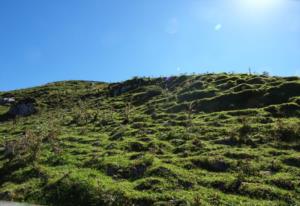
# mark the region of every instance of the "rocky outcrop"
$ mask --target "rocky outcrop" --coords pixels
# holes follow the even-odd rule
[[[28,116],[33,114],[37,112],[35,105],[36,103],[35,99],[30,98],[26,98],[26,99],[21,100],[16,103],[15,103],[11,106],[9,111],[8,112],[9,115],[14,116]]]
[[[143,85],[146,85],[147,83],[147,81],[143,79],[135,78],[134,79],[128,80],[122,83],[117,83],[109,85],[110,95],[113,96],[118,96],[122,94],[133,90],[138,88]]]
[[[5,105],[15,103],[15,99],[13,98],[0,98],[0,105]]]

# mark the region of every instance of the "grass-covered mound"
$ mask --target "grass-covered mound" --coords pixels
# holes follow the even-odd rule
[[[111,84],[99,82],[74,81],[58,82],[34,88],[0,93],[0,98],[11,97],[15,99],[16,103],[0,105],[0,199],[31,202],[48,205],[266,205],[300,205],[300,79],[296,77],[271,77],[256,75],[222,73],[224,74],[187,75],[164,78],[135,78],[124,82]],[[25,105],[19,106],[17,112],[9,113],[27,99],[31,99],[32,114],[22,115]]]

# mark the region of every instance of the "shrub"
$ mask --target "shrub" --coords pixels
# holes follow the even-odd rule
[[[279,118],[275,124],[275,128],[272,133],[273,137],[277,140],[288,142],[295,141],[299,141],[300,139],[300,125],[299,123],[285,122],[284,122],[280,119]]]
[[[253,165],[250,161],[246,160],[240,160],[239,162],[238,160],[237,167],[238,171],[241,171],[243,175],[252,176],[257,175],[259,174],[259,170],[260,170],[257,166]]]
[[[200,195],[198,194],[196,194],[193,199],[193,203],[192,206],[202,206],[203,205],[203,201]]]
[[[230,162],[225,160],[226,159],[220,158],[216,158],[210,157],[208,158],[199,158],[193,159],[191,160],[193,164],[197,167],[205,169],[209,171],[216,172],[225,172],[229,170],[231,166]]]
[[[60,179],[44,188],[45,196],[46,201],[52,204],[59,205],[64,205],[68,206],[77,205],[103,205],[107,204],[105,194],[103,194],[102,187],[96,188],[91,184],[88,180],[73,176],[68,173],[63,175]]]
[[[216,193],[215,193],[209,197],[209,201],[211,205],[217,206],[222,205],[222,201],[220,196]]]
[[[246,121],[248,120],[244,117],[240,119],[241,125],[238,129],[238,132],[240,137],[247,136],[253,131],[253,128],[251,126],[249,121]]]
[[[272,164],[269,166],[270,171],[273,172],[278,172],[282,169],[282,165],[278,160],[274,160],[270,163]]]
[[[12,159],[17,158],[20,160],[31,162],[31,163],[35,162],[38,158],[41,149],[43,137],[38,134],[31,131],[26,131],[25,135],[19,139],[4,142],[4,147],[5,149],[4,154],[7,158]]]
[[[252,139],[251,137],[251,133],[252,133],[254,129],[253,128],[248,121],[244,118],[242,118],[241,121],[241,126],[234,128],[229,132],[229,137],[230,135],[229,141],[230,141],[234,144],[244,144],[248,145],[255,146],[255,144]]]

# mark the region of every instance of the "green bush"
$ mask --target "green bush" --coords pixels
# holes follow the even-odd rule
[[[276,123],[273,131],[272,134],[275,139],[286,142],[297,141],[299,141],[300,139],[300,124],[297,122],[285,122],[279,119],[278,119]]]

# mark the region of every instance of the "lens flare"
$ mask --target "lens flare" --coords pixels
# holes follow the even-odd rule
[[[263,9],[268,9],[273,8],[281,1],[279,0],[242,0],[243,3],[245,7],[249,8],[250,9],[256,9],[260,10]]]
[[[280,9],[283,4],[284,0],[236,0],[238,7],[237,7],[239,12],[244,16],[247,16],[254,19],[266,18],[270,15],[269,14],[275,13]]]

